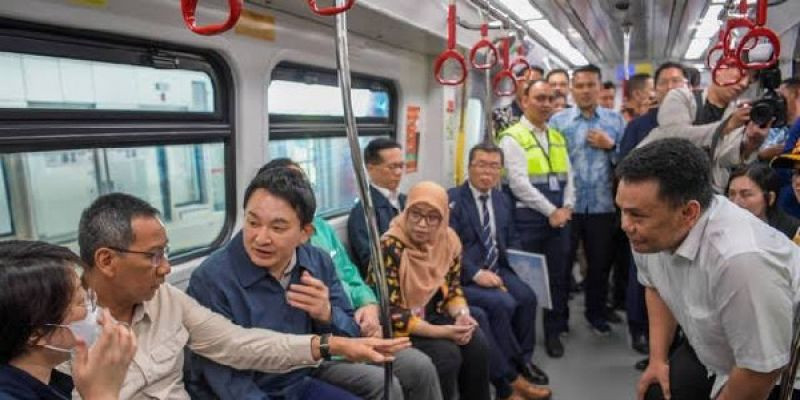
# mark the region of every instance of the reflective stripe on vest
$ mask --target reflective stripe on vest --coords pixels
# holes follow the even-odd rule
[[[525,152],[528,167],[527,171],[532,183],[546,183],[548,174],[555,174],[560,181],[566,181],[568,169],[568,154],[566,142],[561,133],[552,128],[548,128],[549,156],[549,164],[548,158],[534,137],[533,133],[523,126],[522,123],[516,123],[499,134],[498,141],[507,136],[512,137],[522,148]]]

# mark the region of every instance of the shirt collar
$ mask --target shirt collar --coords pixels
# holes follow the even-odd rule
[[[586,118],[584,117],[581,109],[577,106],[573,107],[575,115],[574,115],[573,119],[576,120],[578,119],[593,120],[599,117],[601,112],[600,107],[596,105],[594,108],[591,118]]]
[[[468,185],[474,198],[477,200],[480,200],[479,196],[484,195],[488,195],[491,200],[491,190],[485,193],[480,191],[471,184],[471,182],[468,182]]]
[[[374,183],[371,183],[372,186],[388,200],[394,205],[395,203],[399,204],[399,191],[392,191],[388,189],[379,186]]]
[[[545,133],[546,133],[546,130],[543,130],[537,127],[529,120],[523,115],[520,119],[520,123],[527,129],[532,132],[540,134]]]
[[[280,280],[281,286],[285,289],[287,289],[290,281],[291,280],[291,276],[297,265],[297,250],[295,250],[291,259]]]
[[[704,211],[702,215],[691,229],[686,237],[676,250],[674,254],[691,262],[695,260],[699,251],[705,230],[712,214],[717,208],[720,202],[715,198],[713,198],[710,207]]]

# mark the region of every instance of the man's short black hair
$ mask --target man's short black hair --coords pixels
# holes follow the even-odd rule
[[[293,167],[298,169],[302,169],[299,164],[287,157],[276,158],[272,159],[261,167],[257,173],[257,175],[269,169],[276,168],[284,168]]]
[[[84,266],[79,257],[67,248],[39,241],[28,241],[14,240],[0,242],[0,321],[0,364],[4,364],[24,354],[27,350],[31,339],[37,340],[53,332],[57,328],[51,324],[61,324],[67,316],[77,286],[77,275],[73,267]]]
[[[131,222],[135,217],[157,218],[160,212],[145,201],[131,195],[123,193],[112,193],[98,197],[82,214],[79,224],[78,240],[81,258],[91,268],[94,264],[94,257],[97,250],[103,247],[114,247],[126,250],[134,241],[134,237]]]
[[[525,86],[524,90],[525,96],[528,96],[532,87],[541,82],[544,83],[549,83],[545,80],[540,80],[532,80],[525,83],[526,86]]]
[[[402,149],[401,145],[392,139],[386,138],[377,138],[370,141],[364,149],[364,163],[373,165],[378,164],[383,162],[380,152],[387,149],[394,149],[392,148]]]
[[[699,88],[701,84],[701,74],[699,70],[694,67],[688,66],[684,68],[685,75],[688,81],[689,85],[693,88]]]
[[[650,74],[644,73],[637,73],[630,77],[626,86],[626,93],[625,93],[628,98],[632,97],[633,91],[639,91],[644,89],[647,83],[651,78]]]
[[[660,65],[656,70],[654,76],[654,81],[656,85],[662,72],[668,69],[679,69],[684,77],[688,79],[686,70],[685,66],[679,63],[673,62],[665,62]]]
[[[529,69],[537,72],[542,76],[544,76],[545,72],[543,68],[541,66],[537,65],[531,65]]]
[[[479,151],[490,153],[496,153],[500,155],[501,163],[502,165],[504,162],[504,155],[502,149],[494,144],[490,142],[486,141],[479,143],[470,149],[468,157],[468,164],[472,164],[476,153]]]
[[[703,209],[709,208],[713,195],[710,179],[710,160],[704,151],[687,140],[674,138],[668,138],[655,141],[632,151],[617,167],[616,174],[620,181],[636,183],[653,180],[658,183],[659,190],[658,197],[675,208],[683,206],[692,200],[698,201]]]
[[[603,89],[616,89],[616,85],[611,81],[604,81],[602,85]]]
[[[579,67],[573,71],[573,76],[577,76],[577,74],[582,73],[592,73],[597,75],[598,82],[602,80],[602,72],[600,68],[593,64],[588,64],[583,66]]]
[[[551,76],[559,74],[563,74],[567,77],[567,81],[571,80],[570,79],[569,73],[564,69],[556,68],[557,69],[553,69],[548,72],[545,78],[545,80],[549,82]]]
[[[294,168],[286,167],[275,167],[277,168],[266,169],[255,176],[246,189],[244,196],[244,200],[243,207],[246,208],[248,201],[256,190],[262,189],[275,196],[287,202],[295,211],[302,225],[306,225],[312,223],[316,209],[316,201],[313,190],[310,184],[303,173]]]

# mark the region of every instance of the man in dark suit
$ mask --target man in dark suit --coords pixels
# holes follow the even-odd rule
[[[521,376],[535,384],[547,384],[547,375],[531,362],[535,339],[535,328],[537,299],[534,292],[518,278],[508,264],[506,254],[507,247],[520,247],[512,218],[512,202],[509,196],[497,188],[503,163],[503,154],[499,147],[485,143],[470,149],[469,158],[468,180],[463,185],[449,190],[450,208],[450,225],[460,237],[463,245],[462,270],[462,287],[469,303],[486,311],[489,321],[487,336],[495,339],[497,349],[505,361],[505,379],[516,392],[521,384],[517,378]]]
[[[405,205],[406,196],[398,191],[404,168],[404,160],[401,146],[396,141],[386,138],[378,138],[369,142],[364,151],[364,160],[370,180],[370,194],[376,214],[378,228],[381,235],[388,230],[391,220],[402,211]],[[368,268],[371,252],[366,220],[364,216],[363,205],[359,200],[350,212],[347,225],[348,238],[356,264],[363,278],[367,278]]]

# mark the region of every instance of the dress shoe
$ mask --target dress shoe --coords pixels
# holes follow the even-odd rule
[[[550,389],[537,386],[532,384],[522,377],[517,377],[511,384],[514,393],[520,395],[528,400],[546,400],[551,398],[552,393]]]
[[[607,307],[606,310],[606,319],[608,323],[615,324],[619,324],[623,322],[622,318],[615,312],[613,308]]]
[[[639,353],[645,355],[649,354],[649,342],[647,336],[643,334],[637,334],[632,337],[632,348]]]
[[[547,385],[549,382],[549,378],[547,374],[537,366],[530,362],[529,362],[520,369],[521,374],[526,380],[535,385]]]
[[[644,371],[647,367],[649,364],[649,358],[645,358],[645,359],[639,361],[634,365],[635,369],[639,370],[640,371]]]
[[[601,336],[609,336],[611,332],[611,328],[607,322],[603,320],[597,320],[593,321],[588,321],[590,328],[596,335]]]
[[[561,358],[564,353],[564,347],[560,339],[559,335],[546,335],[545,340],[545,345],[547,354],[552,358]]]

